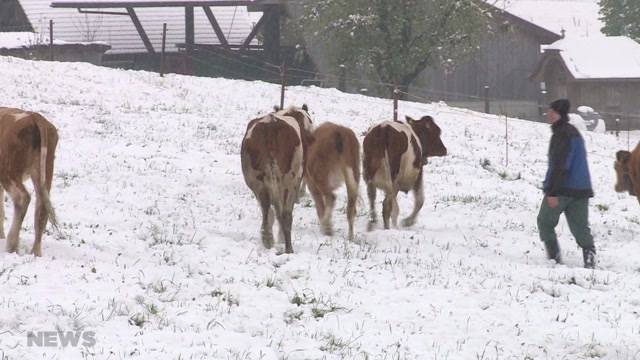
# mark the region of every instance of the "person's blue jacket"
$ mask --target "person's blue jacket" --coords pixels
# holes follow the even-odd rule
[[[574,126],[570,124],[567,118],[563,118],[552,125],[553,134],[550,142],[549,151],[549,164],[547,173],[544,182],[544,193],[548,196],[564,196],[578,198],[588,198],[593,197],[593,193],[584,140],[579,132]]]

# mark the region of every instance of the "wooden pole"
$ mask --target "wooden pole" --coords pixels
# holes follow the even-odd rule
[[[50,39],[49,43],[50,57],[50,61],[54,61],[54,49],[53,44],[54,46],[53,35],[54,31],[53,30],[53,24],[54,26],[53,20],[50,20],[49,23],[49,31]]]
[[[505,115],[505,162],[505,166],[508,167],[509,163],[509,136],[508,121],[508,117],[509,116]]]
[[[630,151],[630,132],[631,122],[631,118],[628,118],[627,123],[627,144],[628,150],[626,151]]]
[[[194,14],[194,10],[193,6],[185,6],[185,35],[186,51],[188,55],[191,55],[194,49],[195,41],[195,37]]]
[[[164,23],[163,26],[162,40],[160,69],[160,76],[164,78],[165,68],[165,55],[166,41],[167,27],[167,23]]]
[[[338,90],[345,92],[346,90],[346,66],[343,64],[341,64],[340,67],[340,74],[339,79]]]
[[[287,79],[287,68],[286,63],[283,62],[280,68],[281,72],[281,90],[280,109],[284,109],[285,95]]]
[[[485,107],[484,112],[487,114],[491,113],[490,112],[490,107],[489,94],[490,88],[487,84],[485,87],[484,85],[484,99]]]
[[[393,112],[394,122],[397,122],[398,120],[398,110],[399,94],[399,90],[397,85],[394,86],[393,95]]]

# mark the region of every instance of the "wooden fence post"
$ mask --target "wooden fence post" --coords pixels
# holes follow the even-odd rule
[[[346,66],[343,64],[341,64],[340,67],[339,82],[338,86],[338,90],[343,91],[341,92],[346,92]]]
[[[489,98],[490,88],[488,85],[485,85],[484,88],[484,112],[487,114],[491,113],[490,112],[490,102]]]
[[[164,23],[163,26],[162,41],[160,65],[160,76],[164,78],[165,70],[165,55],[166,41],[167,27],[167,23]]]
[[[286,86],[287,80],[287,67],[285,62],[283,62],[280,68],[281,72],[281,89],[280,110],[284,109],[285,97]]]
[[[393,95],[393,112],[394,122],[397,122],[398,120],[398,112],[399,94],[399,90],[397,85],[394,86]]]
[[[54,61],[54,41],[53,36],[54,32],[53,27],[54,23],[52,19],[50,20],[49,21],[49,31],[50,39],[49,43],[50,57],[50,61]]]
[[[508,115],[505,115],[505,162],[505,166],[508,167],[509,163],[509,136],[508,119]]]

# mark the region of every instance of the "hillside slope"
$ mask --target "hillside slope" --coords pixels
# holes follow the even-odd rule
[[[293,231],[295,255],[287,256],[263,250],[259,240],[259,209],[241,177],[239,147],[248,120],[272,108],[279,95],[279,87],[265,83],[173,76],[105,69],[83,64],[33,62],[0,57],[0,98],[3,104],[41,112],[60,128],[60,138],[52,197],[62,224],[62,235],[48,233],[43,242],[43,259],[26,255],[32,243],[32,208],[25,223],[19,255],[0,253],[0,359],[416,359],[640,359],[640,250],[638,206],[636,199],[614,193],[613,157],[616,150],[628,147],[625,139],[607,135],[585,134],[597,197],[591,203],[591,219],[599,253],[599,270],[587,271],[563,219],[558,231],[567,265],[554,266],[545,260],[535,221],[541,197],[539,187],[546,167],[547,125],[509,119],[509,166],[505,166],[505,119],[433,104],[400,103],[401,114],[435,116],[450,156],[432,160],[426,168],[425,185],[427,200],[416,227],[367,233],[364,186],[357,221],[359,245],[345,242],[344,192],[340,193],[334,218],[338,235],[331,239],[320,234],[311,199],[307,198],[295,210]],[[391,114],[391,102],[316,88],[290,88],[286,103],[308,103],[315,122],[332,121],[351,126],[359,134]],[[95,347],[44,348],[27,346],[26,331],[96,331]],[[410,211],[412,197],[401,195],[401,216]]]

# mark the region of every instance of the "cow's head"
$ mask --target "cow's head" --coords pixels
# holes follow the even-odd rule
[[[616,176],[617,180],[615,187],[615,191],[620,193],[627,191],[632,195],[636,195],[633,184],[631,180],[630,174],[630,163],[631,153],[628,151],[618,151],[616,154],[616,160],[614,164],[614,168],[616,172]]]
[[[441,130],[434,120],[431,116],[424,116],[419,120],[415,120],[408,116],[406,118],[408,123],[418,137],[420,141],[422,149],[423,163],[426,164],[428,157],[438,157],[447,155],[447,149],[444,145],[441,139]]]

